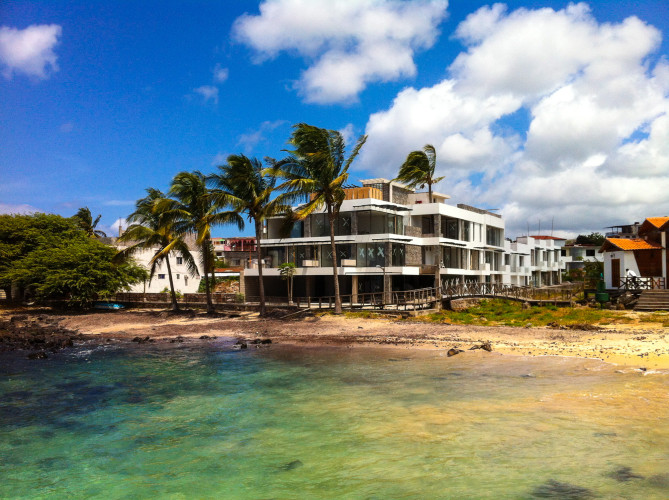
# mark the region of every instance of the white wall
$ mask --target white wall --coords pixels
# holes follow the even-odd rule
[[[187,267],[185,263],[178,264],[178,254],[172,254],[169,259],[175,290],[184,293],[196,293],[201,279],[199,275],[194,276],[188,273]],[[157,268],[152,280],[145,283],[140,283],[131,287],[130,291],[138,293],[160,293],[166,288],[170,288],[167,272],[167,265],[163,262]],[[155,253],[155,250],[142,250],[133,256],[134,260],[148,270],[150,270],[150,266],[149,262]],[[198,271],[200,271],[200,252],[196,251],[191,252],[198,266]]]

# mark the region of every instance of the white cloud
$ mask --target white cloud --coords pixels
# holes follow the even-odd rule
[[[11,79],[14,73],[22,73],[29,76],[44,79],[48,78],[52,72],[58,71],[57,58],[54,50],[63,29],[58,25],[52,24],[50,25],[32,25],[22,30],[6,26],[0,27],[0,61],[3,67],[2,74],[7,79]]]
[[[590,228],[597,230],[612,225],[669,213],[669,88],[669,64],[656,53],[662,37],[658,30],[633,16],[617,24],[597,23],[586,4],[577,4],[558,11],[547,9],[509,11],[502,5],[481,8],[466,19],[456,30],[456,35],[465,45],[465,50],[451,63],[448,78],[433,86],[421,89],[407,88],[398,94],[389,109],[371,115],[365,130],[370,137],[361,154],[361,166],[391,179],[408,152],[431,142],[437,149],[438,161],[437,175],[447,175],[439,190],[453,195],[456,201],[502,209],[510,235],[526,232],[527,222],[541,219],[544,230],[555,219],[555,228],[570,231]],[[514,130],[527,116],[530,122],[526,129]]]
[[[333,2],[329,0],[267,0],[260,5],[260,16],[246,14],[237,19],[233,28],[235,39],[255,49],[257,63],[272,58],[284,51],[304,57],[311,64],[303,73],[297,86],[307,102],[326,103],[353,101],[369,83],[391,81],[414,76],[416,69],[413,59],[415,51],[432,47],[438,35],[437,27],[446,15],[447,0],[418,0],[410,2],[395,0],[369,0]]]
[[[217,153],[214,157],[211,162],[211,166],[219,166],[225,164],[227,160],[227,154],[221,153]]]
[[[213,77],[215,82],[220,84],[221,83],[225,82],[228,78],[229,74],[229,72],[228,68],[223,68],[220,64],[216,64],[216,65],[213,71]]]
[[[0,214],[30,214],[42,211],[30,205],[26,204],[12,204],[0,203]]]
[[[219,93],[219,89],[217,87],[209,85],[205,85],[195,88],[193,91],[203,97],[205,103],[211,100],[214,104],[218,104]]]
[[[135,205],[136,201],[134,200],[109,200],[102,203],[105,206],[131,206]]]
[[[237,144],[243,146],[246,154],[250,154],[256,145],[266,140],[266,134],[287,123],[285,120],[277,120],[275,121],[264,121],[257,130],[244,134],[240,134]]]

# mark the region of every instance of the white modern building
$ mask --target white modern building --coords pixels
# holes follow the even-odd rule
[[[260,244],[263,254],[263,273],[266,295],[285,296],[285,283],[281,281],[278,266],[285,262],[295,263],[294,297],[325,297],[334,295],[332,259],[337,259],[341,295],[373,292],[410,290],[470,281],[534,286],[558,284],[565,266],[560,254],[565,240],[544,236],[524,236],[512,242],[506,239],[504,221],[500,215],[491,211],[460,204],[454,206],[446,203],[450,196],[435,193],[429,201],[427,193],[417,193],[400,183],[383,179],[362,180],[362,187],[346,189],[346,198],[341,207],[335,227],[336,255],[332,255],[328,217],[324,209],[297,223],[287,238],[280,235],[281,218],[268,219]],[[258,264],[256,260],[245,272],[245,291],[248,297],[257,296]]]
[[[183,257],[177,253],[170,255],[169,260],[175,291],[182,293],[196,293],[198,289],[201,277],[200,275],[201,271],[201,252],[196,249],[194,245],[189,245],[190,252],[195,260],[198,267],[198,274],[194,275],[190,274]],[[145,282],[132,286],[129,291],[135,293],[161,293],[170,287],[167,265],[164,260],[157,268],[152,279]],[[150,262],[154,255],[157,249],[143,249],[132,256],[134,260],[148,270],[150,270]],[[133,242],[123,242],[116,240],[112,243],[117,249],[121,250],[130,246]]]

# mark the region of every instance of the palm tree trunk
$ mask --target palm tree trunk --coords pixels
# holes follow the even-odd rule
[[[431,179],[428,179],[428,188],[429,198],[428,203],[432,203],[432,186]]]
[[[334,283],[335,301],[335,314],[341,314],[342,310],[342,306],[338,279],[337,264],[337,258],[335,241],[334,226],[335,217],[331,206],[327,204],[330,229],[331,248],[333,259],[332,258],[333,274]]]
[[[209,279],[209,270],[210,266],[209,259],[209,247],[208,240],[205,240],[202,245],[203,259],[204,270],[205,286],[206,299],[207,305],[207,313],[210,314],[214,312],[213,304],[211,298],[211,293]]]
[[[261,221],[255,219],[256,246],[256,250],[258,265],[259,291],[259,313],[261,317],[265,316],[266,312],[265,299],[264,284],[263,277],[262,254],[260,244],[261,232],[262,228],[261,225]]]
[[[179,309],[176,296],[170,264],[168,255],[165,259],[166,263],[169,280],[171,293],[172,311],[178,311]]]

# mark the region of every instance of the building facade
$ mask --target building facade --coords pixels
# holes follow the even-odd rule
[[[631,270],[634,276],[645,279],[654,278],[652,288],[667,288],[669,261],[667,246],[669,227],[669,217],[654,217],[645,219],[638,229],[638,234],[637,238],[617,237],[607,237],[600,250],[604,260],[604,278],[607,289],[617,289],[625,285],[627,278],[627,270]],[[649,280],[639,280],[644,282]]]
[[[334,295],[332,259],[337,261],[341,295],[354,295],[360,293],[398,291],[417,289],[470,281],[520,285],[548,285],[560,283],[564,263],[559,254],[565,240],[548,237],[525,236],[514,241],[506,240],[504,222],[501,216],[493,212],[461,204],[454,206],[446,203],[447,195],[433,193],[430,201],[427,193],[416,193],[402,184],[384,179],[362,180],[362,187],[346,189],[346,196],[335,224],[336,251],[334,256],[331,249],[328,217],[324,209],[295,224],[289,237],[281,237],[282,220],[278,218],[268,220],[261,241],[266,295],[284,296],[286,286],[281,280],[278,266],[286,262],[295,263],[294,297],[325,297]],[[250,268],[245,270],[245,291],[248,297],[257,296],[258,262],[252,259]]]

